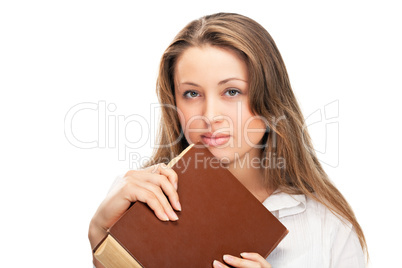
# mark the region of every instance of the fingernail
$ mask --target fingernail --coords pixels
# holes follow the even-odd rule
[[[177,192],[178,187],[178,183],[176,182],[175,181],[174,186],[174,187]]]
[[[173,211],[171,211],[171,215],[174,220],[178,220],[178,218],[177,214]]]
[[[213,264],[214,267],[223,268],[223,266],[219,261],[215,260],[214,259]]]
[[[224,261],[228,261],[229,262],[233,260],[233,258],[232,257],[228,255],[224,255],[223,257]]]
[[[177,210],[180,211],[182,210],[181,205],[179,201],[177,201],[176,204]]]
[[[164,221],[169,221],[169,218],[166,213],[163,213],[163,217]]]

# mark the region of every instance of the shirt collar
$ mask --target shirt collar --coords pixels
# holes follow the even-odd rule
[[[306,198],[304,194],[296,195],[291,195],[277,190],[272,194],[265,200],[264,199],[263,205],[271,212],[276,212],[279,218],[298,214],[303,212],[306,208]]]

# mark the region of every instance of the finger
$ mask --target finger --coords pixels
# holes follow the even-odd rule
[[[137,186],[135,191],[130,191],[132,196],[131,197],[131,198],[147,204],[154,212],[155,214],[160,220],[165,221],[169,221],[169,217],[168,216],[165,212],[165,210],[163,206],[160,202],[159,200],[153,192],[148,190],[148,189]]]
[[[169,198],[170,202],[175,209],[179,211],[181,211],[181,206],[179,200],[179,195],[177,194],[178,184],[178,178],[177,174],[174,170],[163,163],[161,163],[154,166],[150,167],[147,171],[165,176],[174,188],[176,190],[172,192],[171,187],[169,187],[165,184],[159,186],[165,186],[163,189],[166,194]]]
[[[246,259],[239,258],[231,255],[224,255],[223,258],[226,263],[235,267],[249,267],[255,268],[270,267],[258,261],[254,261]],[[266,263],[267,263],[265,260],[263,261]]]
[[[153,193],[158,200],[159,202],[162,206],[165,212],[169,217],[170,220],[178,220],[178,216],[177,215],[174,211],[171,205],[167,199],[161,188],[158,184],[152,182],[148,182],[140,181],[136,184],[143,188],[144,188]],[[158,176],[163,177],[162,175],[158,175]],[[155,175],[152,176],[155,177]],[[169,184],[168,181],[167,184]]]
[[[170,203],[176,210],[181,211],[181,205],[179,201],[179,196],[177,192],[173,186],[164,175],[154,175],[150,178],[150,182],[151,182],[161,187],[163,191],[169,199]]]
[[[162,163],[157,165],[156,166],[156,170],[153,172],[155,173],[163,175],[165,175],[171,183],[176,190],[177,192],[178,186],[178,178],[177,174],[173,169],[168,167],[166,164]]]
[[[148,182],[141,180],[134,180],[129,176],[125,176],[119,185],[121,186],[117,188],[123,193],[119,194],[114,194],[114,198],[118,200],[109,203],[117,204],[118,201],[124,201],[131,205],[132,202],[139,201],[145,203],[151,208],[159,219],[163,221],[168,221],[169,219],[168,215],[166,214],[165,209],[159,200],[163,198],[158,198],[154,192],[149,189],[151,187],[144,187]],[[138,172],[134,172],[138,177],[142,177],[149,174]],[[121,215],[125,211],[117,213]],[[163,197],[166,201],[166,197],[162,194]],[[167,205],[170,207],[170,204]],[[122,198],[118,196],[124,197]]]
[[[213,268],[229,268],[229,267],[222,263],[216,260],[214,260],[213,264]]]
[[[148,181],[161,187],[163,191],[168,197],[172,205],[176,210],[181,211],[181,205],[179,199],[178,193],[165,174],[168,174],[163,171],[156,172],[157,169],[162,170],[162,167],[157,167],[158,165],[149,167],[145,170],[137,171],[131,170],[126,173],[125,178],[131,178],[135,177],[137,178],[141,177],[141,181]],[[172,170],[166,172],[173,172],[177,180],[177,174]],[[173,175],[168,175],[171,177]]]
[[[244,252],[240,254],[243,258],[249,260],[258,262],[265,265],[264,267],[271,268],[271,265],[267,262],[265,258],[260,255],[261,254],[255,253]]]
[[[132,202],[138,201],[148,203],[149,207],[154,211],[156,215],[160,220],[165,221],[169,220],[169,217],[167,216],[163,207],[153,193],[131,181],[122,181],[121,185],[108,194],[107,198],[101,204],[96,213],[98,221],[100,226],[106,230],[112,226],[129,207]]]

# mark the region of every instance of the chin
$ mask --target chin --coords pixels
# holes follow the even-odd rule
[[[222,148],[210,146],[208,147],[207,145],[207,147],[212,154],[222,163],[228,164],[233,161],[234,155],[235,152],[231,151],[229,146],[224,147]]]

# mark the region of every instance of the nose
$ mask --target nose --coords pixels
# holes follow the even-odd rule
[[[203,112],[204,120],[208,126],[209,126],[215,123],[221,122],[225,118],[223,117],[221,109],[222,109],[222,105],[220,104],[218,99],[213,97],[208,97],[210,98],[206,98],[204,105]]]

